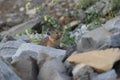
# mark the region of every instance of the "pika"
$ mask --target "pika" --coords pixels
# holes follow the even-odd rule
[[[51,47],[58,48],[60,47],[60,40],[62,33],[57,31],[51,31],[50,34],[50,36],[46,37],[42,43],[40,45]]]

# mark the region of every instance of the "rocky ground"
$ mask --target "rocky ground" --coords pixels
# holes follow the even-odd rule
[[[0,80],[120,80],[120,23],[120,0],[0,0]]]

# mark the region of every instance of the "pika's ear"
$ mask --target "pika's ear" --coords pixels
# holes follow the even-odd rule
[[[50,35],[54,34],[54,31],[49,31],[48,34]]]

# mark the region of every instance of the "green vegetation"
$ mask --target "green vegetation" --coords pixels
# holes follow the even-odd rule
[[[33,33],[35,32],[31,29],[26,29],[24,32],[16,34],[17,37],[24,35],[34,34]]]
[[[37,39],[33,33],[31,37],[30,36],[30,41],[32,41],[34,43],[38,44],[42,42],[43,40],[44,42],[44,39],[42,34],[38,36],[38,37]]]
[[[33,9],[37,12],[35,13],[39,13],[43,11],[45,9],[40,5],[41,6],[36,6],[32,8],[31,6],[32,6],[30,2],[27,2],[25,6],[27,12],[28,11],[32,9]]]
[[[51,0],[51,4],[54,5],[56,4],[58,0]]]
[[[69,28],[63,31],[63,26],[62,28],[61,24],[59,24],[58,20],[52,16],[48,15],[46,15],[42,18],[44,19],[40,22],[40,26],[42,29],[41,36],[40,34],[39,38],[35,38],[34,34],[35,32],[36,31],[29,30],[25,30],[25,32],[24,33],[20,33],[16,35],[19,36],[20,36],[24,34],[28,34],[26,35],[32,34],[32,37],[30,38],[32,42],[38,43],[44,40],[43,36],[42,35],[52,30],[54,31],[58,31],[62,32],[62,36],[61,43],[62,45],[68,47],[66,46],[70,46],[74,44],[75,44],[75,39],[74,37],[70,38],[70,33],[69,35],[70,30]],[[109,3],[108,8],[109,6],[107,13],[108,14],[104,16],[100,13],[97,13],[96,10],[96,8],[94,12],[87,14],[86,15],[85,21],[84,24],[86,24],[89,30],[92,30],[103,25],[101,24],[105,24],[103,23],[105,22],[100,19],[103,18],[106,20],[107,20],[111,19],[116,16],[115,12],[120,9],[120,0],[109,0],[110,5]],[[80,8],[85,10],[86,9],[90,6],[97,2],[97,1],[101,1],[99,0],[79,0],[78,3],[75,4],[75,8],[74,15],[76,15],[72,18],[77,19],[78,19],[77,15],[80,14],[78,10]],[[36,10],[36,12],[41,13],[39,12],[43,12],[44,8],[41,6],[35,6],[37,7],[32,8]],[[27,11],[31,9],[31,4],[29,1],[26,5],[26,9]],[[54,5],[59,1],[57,0],[51,0],[50,4],[53,5]],[[92,25],[88,25],[90,24],[92,23]],[[69,24],[68,27],[70,27]]]
[[[111,3],[113,7],[113,10],[119,10],[120,8],[120,0],[111,0]]]
[[[47,23],[48,26],[57,30],[58,30],[62,27],[58,24],[58,22],[54,17],[47,15],[45,16],[44,17],[44,22]]]
[[[62,37],[63,37],[61,41],[62,46],[68,47],[74,44],[75,44],[75,37],[70,37],[70,33],[69,35],[70,29],[70,25],[68,25],[68,29],[64,30]]]
[[[100,0],[79,0],[77,4],[76,5],[77,8],[80,8],[85,9],[93,4],[98,1]]]

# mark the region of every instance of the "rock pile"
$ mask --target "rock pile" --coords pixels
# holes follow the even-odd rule
[[[85,4],[77,4],[79,3],[85,0],[60,0],[59,0],[55,2],[50,2],[50,0],[16,0],[10,1],[0,0],[0,36],[0,80],[120,80],[120,16],[118,16],[114,18],[107,21],[105,17],[105,16],[109,15],[108,11],[114,10],[116,6],[113,3],[113,1],[119,1],[117,0],[98,0],[100,1],[89,0],[90,1],[94,3],[83,5]],[[59,21],[65,30],[70,28],[70,37],[75,37],[75,44],[66,50],[66,48],[64,49],[60,47],[61,48],[54,48],[50,46],[46,46],[40,45],[34,43],[30,41],[32,34],[29,34],[20,36],[16,36],[16,34],[24,32],[25,29],[36,29],[41,30],[40,23],[43,19],[43,17],[38,17],[38,13],[41,16],[48,14],[49,14],[57,18],[59,18]],[[96,29],[90,31],[87,26],[93,26],[93,25],[95,21],[94,21],[87,25],[85,25],[86,17],[87,19],[86,14],[92,14],[95,10],[95,13],[100,13],[101,11],[101,15],[105,18],[100,20],[103,21],[104,25],[99,25],[98,24]],[[42,34],[42,35],[46,40],[46,36],[50,38],[50,33]],[[78,8],[75,6],[83,6],[76,12],[75,10]],[[36,32],[35,37],[38,38],[39,34],[39,33]],[[37,10],[35,10],[39,8],[39,10],[45,10],[44,12],[40,12]],[[63,16],[63,12],[64,13],[70,16]],[[52,42],[48,44],[52,44]],[[70,27],[68,25],[69,23]],[[10,29],[7,28],[9,27]],[[8,31],[3,31],[6,30]]]
[[[120,44],[119,45],[120,41],[119,25],[120,17],[117,17],[107,22],[104,26],[88,32],[84,34],[83,35],[79,40],[76,51],[70,56],[68,56],[67,60],[64,62],[62,62],[63,58],[67,55],[65,50],[57,49],[49,47],[42,46],[31,43],[28,43],[24,41],[17,39],[12,41],[8,41],[0,44],[0,71],[0,76],[1,80],[117,80],[120,75],[119,70],[120,72],[120,48],[119,50]]]

